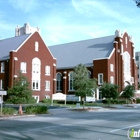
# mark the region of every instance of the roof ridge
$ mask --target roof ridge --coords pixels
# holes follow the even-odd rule
[[[21,37],[27,35],[25,36],[32,34],[30,33],[31,34],[27,34],[16,36],[7,38],[0,40],[1,41],[2,41],[15,38]]]
[[[69,42],[60,44],[53,45],[47,46],[50,47],[55,46],[64,45],[68,44],[81,42],[86,41],[97,39],[105,38],[108,37],[112,37],[116,35],[110,35],[108,36],[99,37],[95,38],[87,39],[76,41]]]

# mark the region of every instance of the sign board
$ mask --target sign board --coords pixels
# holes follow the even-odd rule
[[[0,95],[7,95],[7,91],[0,91]]]
[[[66,100],[66,95],[62,93],[56,93],[52,95],[53,100]]]

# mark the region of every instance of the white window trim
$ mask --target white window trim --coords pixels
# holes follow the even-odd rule
[[[110,64],[110,71],[113,72],[114,72],[114,65],[112,64]]]
[[[45,81],[45,91],[50,91],[50,81]]]
[[[69,90],[67,91],[75,91],[73,86],[71,90],[70,87],[70,74],[74,72],[72,70],[71,73],[70,71],[68,75],[69,77],[69,82],[68,80],[69,84]],[[73,83],[73,78],[72,81]]]
[[[35,45],[35,51],[38,52],[39,50],[39,44],[36,40]]]
[[[37,100],[36,104],[37,103],[39,102],[39,95],[32,95],[33,98]]]
[[[110,83],[113,84],[114,84],[114,77],[112,76],[110,76]]]
[[[5,63],[3,62],[1,62],[1,73],[5,73]]]
[[[58,72],[56,75],[56,91],[62,91],[61,86],[62,79],[62,74]],[[61,75],[61,78],[59,80],[57,77],[58,74]],[[58,86],[60,88],[57,88],[57,81],[59,83]],[[64,78],[64,77],[63,76],[63,78]]]
[[[40,80],[32,80],[32,90],[40,91]],[[33,81],[35,84],[35,88],[33,88]],[[38,83],[38,89],[36,85],[36,84]]]
[[[4,90],[3,85],[3,81],[4,80],[0,79],[0,90]]]
[[[50,76],[50,66],[46,65],[48,66],[45,66],[45,75]]]
[[[21,73],[26,73],[27,71],[26,70],[27,66],[26,62],[21,62],[20,65],[20,69]]]
[[[98,85],[102,85],[103,83],[103,73],[99,73],[98,76]],[[100,82],[100,76],[102,76],[102,82]]]

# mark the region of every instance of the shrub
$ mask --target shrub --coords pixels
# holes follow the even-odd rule
[[[51,101],[52,102],[50,98],[46,98],[48,99],[44,98],[42,101],[42,103],[47,103],[45,104],[51,105]]]
[[[41,106],[37,105],[36,106],[30,105],[32,106],[27,106],[25,109],[25,113],[28,114],[46,114],[48,110],[49,109],[45,106]]]
[[[2,110],[2,113],[5,115],[12,115],[16,113],[17,112],[16,109],[8,107],[4,107]]]
[[[140,103],[140,98],[137,98],[136,101],[136,103]]]

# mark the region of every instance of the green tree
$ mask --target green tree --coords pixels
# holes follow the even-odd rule
[[[93,91],[96,87],[96,80],[94,79],[90,79],[88,75],[88,71],[85,65],[81,64],[77,65],[74,69],[74,74],[73,72],[74,80],[74,84],[75,94],[76,96],[80,96],[81,97],[81,101],[83,101],[83,109],[85,105],[85,101],[84,100],[86,96],[93,96],[94,91]]]
[[[30,83],[28,82],[27,78],[20,73],[19,72],[19,76],[14,80],[14,83],[12,87],[10,88],[8,88],[8,98],[7,102],[10,102],[16,104],[20,104],[31,103],[35,103],[35,101],[32,96],[32,91],[29,87]]]
[[[118,98],[119,92],[118,94],[117,90],[119,87],[117,85],[109,83],[104,82],[101,88],[100,89],[102,94],[102,98],[106,98],[107,102],[108,102],[108,106],[110,106],[110,101],[111,99],[115,99]]]
[[[134,0],[136,4],[137,7],[140,7],[140,0]]]
[[[123,90],[123,92],[121,96],[125,98],[126,98],[127,106],[128,104],[128,102],[130,98],[134,97],[134,90],[135,92],[134,87],[133,85],[127,85]]]

